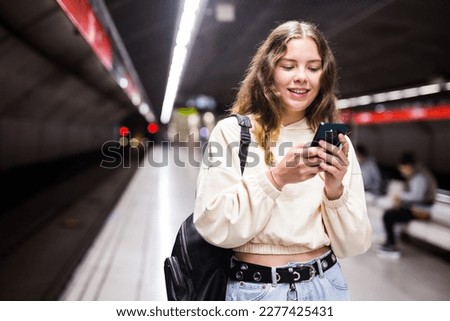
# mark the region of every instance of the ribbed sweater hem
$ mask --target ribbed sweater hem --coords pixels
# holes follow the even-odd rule
[[[234,249],[234,251],[239,252],[250,253],[255,254],[278,255],[287,255],[303,253],[309,252],[321,247],[330,245],[328,244],[323,244],[316,247],[318,248],[311,248],[300,245],[284,246],[280,245],[268,244],[261,244],[247,243],[243,245]]]

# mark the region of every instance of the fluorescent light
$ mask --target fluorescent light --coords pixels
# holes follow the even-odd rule
[[[342,109],[352,107],[366,105],[372,103],[382,103],[387,101],[391,101],[415,97],[437,93],[441,91],[446,91],[450,90],[450,81],[445,83],[438,83],[425,85],[418,87],[414,87],[401,90],[393,90],[395,91],[377,93],[372,95],[368,95],[357,97],[349,98],[338,100],[338,108]]]
[[[432,85],[427,85],[419,87],[418,90],[421,95],[426,95],[436,93],[440,91],[440,85],[438,84],[430,84]]]
[[[196,19],[196,15],[195,12],[188,11],[190,12],[185,11],[182,16],[179,29],[176,40],[176,44],[180,46],[187,46],[189,43]]]
[[[390,101],[394,100],[398,100],[403,98],[403,94],[401,90],[394,90],[396,91],[391,91],[387,93],[387,100],[391,100]]]
[[[132,93],[131,94],[131,100],[134,105],[137,106],[141,103],[141,97],[138,93],[134,92]]]
[[[362,105],[367,105],[371,103],[372,101],[372,97],[368,95],[364,95],[366,96],[361,96],[356,98],[357,102],[357,104]]]
[[[144,115],[144,117],[147,121],[148,122],[150,123],[155,121],[155,117],[154,117],[153,113],[148,113]]]
[[[387,99],[387,94],[385,93],[377,93],[379,94],[375,94],[372,96],[373,102],[378,103],[385,102]]]
[[[121,77],[119,81],[119,84],[122,89],[124,89],[128,87],[128,79],[124,77]]]
[[[413,87],[415,88],[404,89],[403,92],[403,97],[406,98],[415,97],[419,95],[419,91],[417,87]]]
[[[147,103],[141,103],[138,108],[141,115],[145,115],[150,111],[149,106]]]
[[[341,99],[337,101],[338,108],[343,109],[350,107],[351,107],[349,99]]]
[[[183,10],[178,29],[176,39],[176,45],[173,51],[172,61],[164,99],[162,109],[160,121],[166,125],[170,120],[179,85],[183,71],[186,58],[187,58],[195,27],[198,20],[198,10],[202,1],[200,0],[185,0]]]

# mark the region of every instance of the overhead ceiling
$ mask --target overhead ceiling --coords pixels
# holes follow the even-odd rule
[[[345,98],[429,83],[450,78],[450,43],[448,33],[450,29],[450,2],[443,0],[424,1],[420,0],[322,0],[208,0],[180,85],[176,105],[183,106],[190,97],[202,94],[214,97],[221,108],[226,108],[232,103],[238,84],[242,80],[248,64],[258,45],[279,22],[293,19],[310,21],[316,24],[329,39],[334,50],[338,65],[340,98]],[[176,0],[104,0],[154,109],[155,114],[159,116],[164,96],[179,9],[184,2]],[[220,3],[232,4],[235,9],[235,20],[231,22],[221,22],[216,19],[215,8]]]
[[[183,106],[190,97],[202,94],[214,97],[221,111],[232,103],[238,85],[257,46],[279,22],[293,19],[306,20],[317,24],[330,41],[335,52],[339,69],[339,90],[342,98],[428,83],[437,79],[450,80],[450,43],[448,33],[450,25],[450,4],[444,0],[340,0],[208,0],[206,4],[179,89],[176,105]],[[2,100],[0,104],[0,117],[53,121],[68,124],[114,124],[138,110],[101,64],[85,41],[78,33],[55,0],[30,1],[26,0],[0,1],[0,88]],[[140,83],[155,115],[159,118],[165,92],[176,28],[184,0],[90,0],[94,7],[100,2],[104,4],[138,77]],[[218,3],[232,4],[235,9],[235,21],[222,23],[216,19],[215,9]]]
[[[15,119],[27,119],[31,121],[50,122],[65,124],[101,125],[114,124],[130,113],[132,104],[106,71],[85,41],[77,32],[55,1],[51,0],[38,1],[16,0],[16,1],[0,1],[0,89],[1,93],[0,114],[2,118]]]

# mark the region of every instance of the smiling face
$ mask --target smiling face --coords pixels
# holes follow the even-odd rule
[[[305,110],[307,109],[317,96],[320,90],[320,80],[322,73],[322,61],[318,51],[316,43],[311,38],[295,38],[288,41],[287,46],[287,50],[277,63],[275,67],[274,74],[275,85],[284,104],[284,108],[281,122],[285,125],[298,121],[304,117]]]

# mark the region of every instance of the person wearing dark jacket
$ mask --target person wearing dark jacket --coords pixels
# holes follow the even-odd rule
[[[386,234],[386,241],[377,252],[380,256],[392,258],[398,258],[402,255],[396,246],[396,237],[394,229],[395,224],[400,223],[405,223],[415,219],[427,219],[436,196],[437,184],[435,179],[429,170],[417,162],[413,153],[409,152],[404,152],[401,157],[398,166],[399,171],[406,181],[405,188],[402,193],[394,196],[394,206],[386,210],[383,216],[383,221]]]

